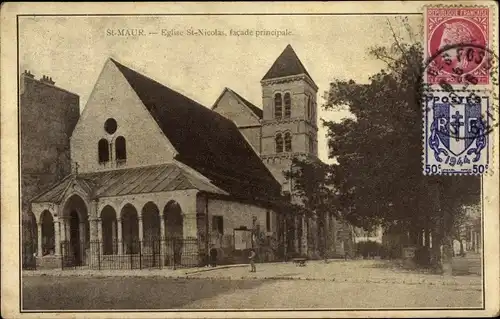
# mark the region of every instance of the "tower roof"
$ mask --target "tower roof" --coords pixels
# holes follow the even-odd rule
[[[300,60],[290,44],[288,44],[284,50],[276,60],[268,71],[265,75],[262,80],[264,80],[282,77],[294,75],[305,74],[312,80],[312,78]]]

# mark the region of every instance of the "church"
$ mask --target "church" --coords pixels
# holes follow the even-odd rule
[[[197,266],[205,264],[209,255],[216,251],[219,262],[229,263],[241,261],[249,247],[259,249],[262,261],[279,260],[293,252],[315,257],[318,233],[314,222],[300,216],[294,216],[290,200],[291,186],[282,173],[289,170],[293,157],[317,158],[317,126],[316,97],[318,88],[291,46],[287,46],[262,79],[263,108],[259,108],[231,89],[226,87],[210,109],[111,58],[107,60],[70,138],[72,173],[31,200],[31,209],[37,224],[38,252],[51,250],[51,254],[37,257],[39,265],[87,266],[94,268],[134,268],[172,266]],[[334,235],[328,240],[332,253],[340,250],[337,236],[344,236],[335,220],[328,217],[327,225]],[[42,247],[50,242],[52,247]]]

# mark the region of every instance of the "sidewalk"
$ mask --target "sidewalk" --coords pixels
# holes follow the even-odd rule
[[[192,278],[230,280],[254,280],[258,279],[277,280],[305,280],[358,283],[386,283],[441,285],[482,286],[481,277],[476,275],[446,277],[439,275],[418,273],[393,267],[390,262],[381,260],[331,260],[327,263],[320,261],[309,261],[305,267],[299,267],[289,262],[285,262],[257,264],[257,273],[249,273],[249,265],[224,265],[213,268],[168,269],[116,270],[92,270],[88,269],[68,270],[53,269],[49,270],[23,271],[23,276],[96,277],[152,277],[175,278]]]

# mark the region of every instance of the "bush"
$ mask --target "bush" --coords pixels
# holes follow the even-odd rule
[[[377,256],[381,256],[382,250],[382,246],[380,243],[373,241],[366,241],[364,242],[360,242],[356,244],[356,251],[358,256],[362,256],[365,258]]]

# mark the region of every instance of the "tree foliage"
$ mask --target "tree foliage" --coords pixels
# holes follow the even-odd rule
[[[370,77],[368,84],[341,80],[334,80],[325,96],[326,102],[323,108],[328,111],[346,107],[354,117],[345,119],[340,122],[322,121],[328,132],[329,157],[337,160],[337,165],[319,165],[326,174],[322,177],[307,173],[296,175],[295,185],[307,199],[305,204],[313,209],[329,207],[339,211],[338,215],[355,225],[370,229],[372,225],[397,223],[406,229],[420,231],[424,228],[433,228],[442,239],[450,235],[455,221],[463,211],[462,206],[479,200],[479,178],[471,176],[424,176],[422,172],[422,153],[423,111],[422,107],[423,75],[423,48],[419,42],[405,43],[395,35],[392,47],[374,47],[368,53],[371,57],[386,62],[386,67]],[[305,171],[312,169],[310,164],[304,164]],[[317,197],[326,198],[327,202],[320,202]],[[319,191],[318,196],[313,195],[315,189]]]

